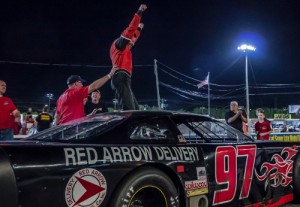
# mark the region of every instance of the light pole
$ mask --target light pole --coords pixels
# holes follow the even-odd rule
[[[48,99],[48,106],[49,106],[48,110],[50,111],[50,100],[54,98],[52,97],[55,96],[51,93],[47,93],[46,96]]]
[[[249,99],[249,92],[248,75],[248,57],[247,52],[251,51],[255,51],[256,49],[255,47],[251,45],[244,44],[240,46],[237,49],[245,53],[245,74],[246,90],[246,105],[247,119],[249,124],[250,118],[249,120],[250,116]],[[250,129],[250,126],[248,123],[248,133]]]

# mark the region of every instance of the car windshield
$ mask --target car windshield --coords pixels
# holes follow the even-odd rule
[[[188,119],[182,122],[178,123],[177,124],[178,128],[182,134],[185,139],[189,142],[195,143],[200,142],[231,142],[248,141],[252,141],[251,139],[239,131],[231,127],[224,123],[212,120],[188,120]]]
[[[125,118],[124,116],[103,114],[104,115],[98,115],[90,117],[87,117],[69,122],[64,124],[53,127],[44,131],[38,133],[27,138],[27,139],[42,140],[52,140],[50,141],[59,140],[73,140],[84,139],[92,136],[97,134],[97,135],[101,133],[109,127],[116,125]]]

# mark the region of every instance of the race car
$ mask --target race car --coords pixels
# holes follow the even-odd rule
[[[7,207],[123,207],[197,207],[220,206],[277,206],[291,202],[297,202],[300,195],[300,171],[299,143],[270,141],[256,141],[222,122],[206,116],[189,113],[166,111],[126,111],[98,114],[53,127],[22,140],[0,143],[0,207]]]

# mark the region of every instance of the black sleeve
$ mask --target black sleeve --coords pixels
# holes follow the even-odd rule
[[[53,117],[50,115],[49,114],[50,118],[50,122],[52,123],[53,121]]]
[[[92,113],[93,109],[91,106],[90,102],[88,101],[90,100],[88,100],[85,105],[84,108],[85,115],[90,115],[88,114]]]
[[[105,104],[102,102],[102,112],[108,112],[108,110]]]
[[[35,118],[36,122],[39,122],[40,120],[40,114]]]
[[[231,116],[230,111],[227,111],[225,114],[225,120],[228,125],[228,119],[232,117]]]
[[[143,11],[139,10],[135,13],[138,14],[141,18],[142,16],[142,12]]]
[[[123,51],[126,47],[126,45],[131,41],[127,39],[121,36],[122,37],[120,37],[115,41],[115,45],[118,50]]]

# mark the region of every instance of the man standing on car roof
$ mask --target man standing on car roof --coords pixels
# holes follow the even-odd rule
[[[121,36],[112,43],[110,50],[110,57],[113,65],[117,65],[118,69],[112,79],[112,87],[116,92],[119,103],[122,107],[123,110],[138,110],[139,108],[138,103],[132,91],[131,86],[132,64],[132,54],[131,50],[134,45],[139,37],[140,33],[144,26],[144,24],[140,22],[141,20],[142,14],[147,8],[146,4],[141,4],[138,10],[135,14],[128,27],[122,32]]]

